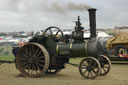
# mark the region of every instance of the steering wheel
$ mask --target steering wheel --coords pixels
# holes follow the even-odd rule
[[[58,40],[60,37],[60,40],[63,36],[64,35],[60,28],[53,26],[49,27],[43,32],[44,37],[45,36],[46,36],[50,35],[52,39],[53,38],[54,40]]]

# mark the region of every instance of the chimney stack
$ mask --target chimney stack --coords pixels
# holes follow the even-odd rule
[[[90,8],[92,9],[88,9],[89,13],[89,17],[90,25],[90,38],[96,38],[97,37],[96,32],[96,9],[94,8]]]

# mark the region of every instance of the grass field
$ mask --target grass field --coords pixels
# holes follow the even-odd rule
[[[66,69],[64,69],[57,74],[52,75],[48,75],[48,74],[43,76],[40,78],[33,78],[23,77],[17,76],[21,73],[16,69],[14,64],[3,64],[1,65],[0,66],[0,85],[128,85],[128,65],[112,65],[111,71],[110,71],[108,75],[104,76],[100,76],[93,80],[85,79],[79,74],[78,68],[67,64],[66,67]]]
[[[111,70],[108,75],[104,76],[100,76],[93,80],[85,79],[81,76],[77,67],[72,66],[68,64],[66,64],[66,68],[61,71],[57,74],[52,75],[48,74],[44,75],[40,78],[33,78],[23,77],[19,76],[20,72],[15,68],[15,64],[8,64],[4,63],[6,64],[1,64],[0,67],[0,85],[85,85],[83,84],[88,85],[128,85],[128,65],[112,65]],[[76,59],[73,58],[71,59],[70,60],[71,63],[75,63],[79,64],[81,60],[81,58],[78,58]],[[12,56],[2,56],[4,57],[0,57],[0,59],[7,60],[12,60],[15,58]]]
[[[0,60],[6,60],[13,61],[15,57],[12,55],[8,56],[0,56]]]

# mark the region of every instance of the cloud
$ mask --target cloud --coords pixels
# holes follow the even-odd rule
[[[110,28],[110,27],[127,25],[128,19],[127,20],[128,15],[128,11],[127,6],[128,1],[126,0],[114,0],[110,1],[106,0],[79,0],[79,3],[78,0],[0,0],[0,25],[1,31],[19,31],[23,30],[25,31],[36,30],[41,30],[46,28],[49,26],[54,25],[59,27],[63,29],[73,29],[74,25],[75,24],[71,21],[75,21],[78,15],[82,16],[81,17],[81,19],[85,28],[89,28],[88,17],[88,13],[86,10],[91,7],[94,7],[98,9],[97,12],[97,28]]]

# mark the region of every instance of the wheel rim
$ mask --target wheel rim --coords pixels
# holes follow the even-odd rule
[[[109,73],[109,72],[111,68],[111,63],[109,59],[109,58],[104,55],[101,55],[101,59],[100,62],[101,66],[101,70],[100,75],[103,76]]]
[[[29,43],[20,48],[16,57],[16,64],[19,70],[24,76],[33,77],[39,77],[47,71],[49,64],[49,55],[47,51],[42,45],[35,43]]]
[[[94,79],[99,76],[101,67],[100,68],[100,64],[98,60],[92,57],[89,57],[84,59],[80,62],[79,71],[80,73],[84,78],[89,79]]]

